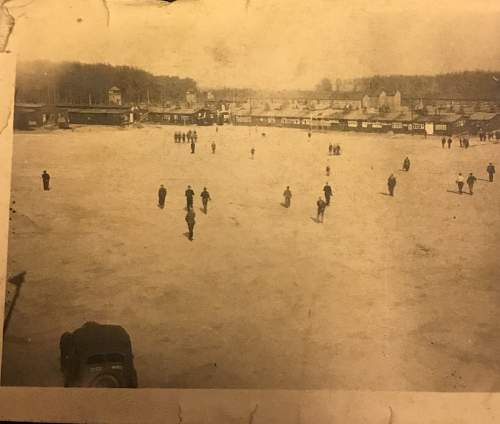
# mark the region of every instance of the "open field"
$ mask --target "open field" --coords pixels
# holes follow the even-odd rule
[[[90,320],[123,325],[132,337],[139,383],[143,387],[186,387],[462,391],[500,391],[500,341],[498,337],[500,317],[500,180],[488,184],[485,169],[490,160],[500,166],[500,144],[473,144],[470,149],[441,149],[440,138],[348,133],[315,133],[309,142],[305,131],[224,126],[217,134],[214,127],[195,128],[199,134],[196,154],[190,154],[188,144],[174,144],[172,135],[179,127],[150,126],[126,129],[82,126],[74,131],[19,133],[15,136],[12,197],[18,210],[12,221],[9,251],[9,273],[28,272],[4,341],[2,380],[3,385],[61,386],[58,345],[60,335]],[[194,187],[197,221],[193,243],[186,238],[184,190],[189,183]],[[323,224],[315,223],[315,203],[327,180],[336,192]],[[458,171],[475,173],[479,179],[473,196],[456,194],[454,181]],[[213,197],[206,217],[201,211],[199,194],[205,184]],[[166,209],[156,208],[158,184],[164,183],[168,189]],[[395,198],[385,195],[387,176],[394,171],[398,179]],[[40,174],[46,168],[51,175],[52,191],[42,192]],[[293,191],[292,208],[286,209],[280,205],[286,185]],[[342,144],[343,156],[327,156],[329,142]],[[408,175],[399,170],[407,154],[413,164]],[[217,140],[217,154],[210,154],[210,141]],[[331,164],[332,176],[325,178],[326,163]],[[250,147],[256,147],[255,160],[250,160]]]

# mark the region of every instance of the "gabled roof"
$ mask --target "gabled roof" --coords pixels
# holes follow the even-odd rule
[[[469,117],[469,119],[474,120],[478,120],[483,121],[490,120],[494,118],[498,115],[497,113],[483,112],[474,112],[476,113],[472,113]]]

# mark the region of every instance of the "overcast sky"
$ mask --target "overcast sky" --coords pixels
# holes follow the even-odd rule
[[[12,11],[17,21],[11,48],[17,50],[21,60],[41,59],[60,60],[75,60],[137,66],[157,74],[188,76],[194,78],[202,87],[221,86],[267,88],[311,88],[322,78],[348,78],[378,74],[429,74],[468,69],[500,70],[500,1],[478,0],[468,2],[456,0],[370,0],[178,0],[172,4],[155,0],[108,0],[109,22],[104,0],[34,0],[27,6],[21,7],[30,0],[14,0]]]

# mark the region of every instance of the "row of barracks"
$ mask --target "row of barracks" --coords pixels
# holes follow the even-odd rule
[[[399,112],[377,113],[370,114],[359,110],[348,112],[342,112],[332,109],[317,111],[311,111],[295,109],[290,110],[260,111],[243,110],[232,113],[231,122],[236,125],[245,125],[300,128],[304,129],[370,132],[385,132],[434,135],[475,134],[481,131],[488,132],[500,131],[500,114],[495,113],[477,112],[467,116],[457,114],[421,115],[404,111]]]

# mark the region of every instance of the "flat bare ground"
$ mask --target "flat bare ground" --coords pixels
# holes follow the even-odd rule
[[[123,325],[131,335],[141,387],[187,387],[462,391],[499,391],[500,354],[499,323],[500,180],[488,184],[485,169],[490,160],[500,166],[500,144],[480,144],[476,139],[468,150],[460,149],[455,141],[451,150],[441,148],[440,138],[347,133],[315,133],[309,142],[305,131],[289,129],[261,129],[225,126],[216,133],[214,127],[196,128],[200,136],[194,156],[186,144],[173,144],[174,126],[130,128],[81,127],[73,131],[17,133],[15,139],[12,197],[18,210],[12,221],[9,254],[10,273],[28,272],[4,341],[2,382],[6,385],[61,386],[58,345],[60,335],[90,320]],[[194,187],[197,221],[193,243],[186,238],[184,190],[189,183]],[[315,223],[315,203],[327,180],[336,192],[323,224]],[[456,172],[473,172],[480,178],[473,196],[455,194]],[[206,185],[213,197],[206,217],[200,210],[199,192]],[[161,182],[168,188],[166,209],[157,208],[157,190]],[[386,195],[386,179],[394,171],[398,179],[395,198]],[[44,168],[52,175],[52,191],[42,192],[40,174]],[[291,209],[281,207],[282,193],[288,184],[293,192]],[[328,142],[341,143],[344,155],[328,157]],[[409,174],[399,170],[406,154],[413,161]],[[217,141],[217,153],[210,154],[210,141]],[[333,168],[331,177],[324,176],[327,163]],[[256,147],[255,160],[250,159],[250,147]]]

